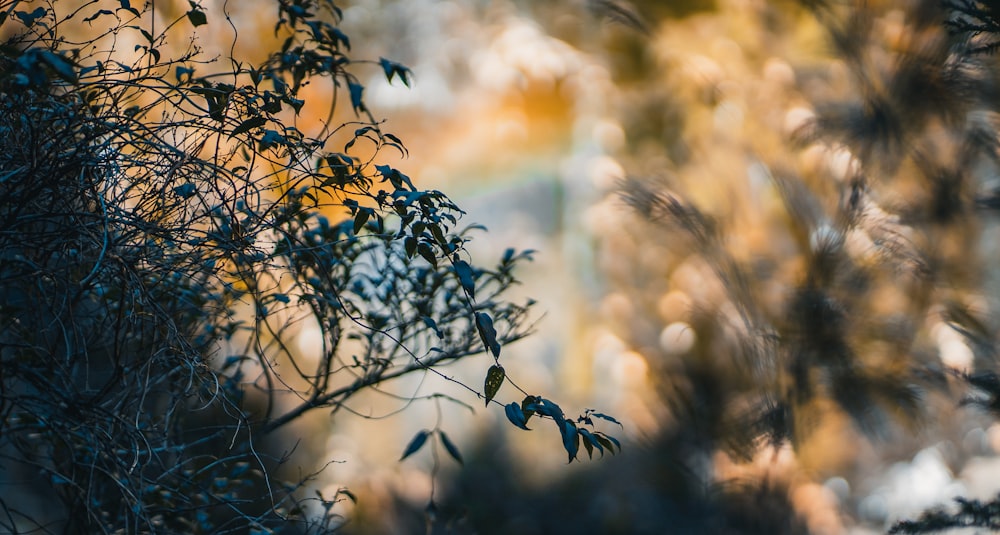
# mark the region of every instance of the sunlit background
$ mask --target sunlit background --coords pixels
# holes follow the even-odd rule
[[[651,533],[696,532],[715,512],[689,493],[727,494],[750,481],[764,489],[725,510],[729,522],[748,522],[770,509],[787,521],[777,527],[742,525],[751,532],[880,533],[893,523],[957,496],[988,498],[995,494],[1000,428],[972,410],[950,411],[954,400],[939,400],[945,414],[962,416],[889,434],[881,443],[862,436],[844,416],[826,416],[804,443],[763,448],[751,461],[734,460],[713,445],[687,443],[671,399],[700,399],[683,393],[695,387],[671,375],[691,368],[691,355],[712,355],[727,328],[734,328],[736,311],[726,309],[724,291],[705,263],[634,214],[617,193],[624,178],[665,179],[730,229],[725,246],[738,261],[766,259],[774,284],[760,292],[765,310],[782,308],[789,290],[780,281],[799,276],[803,267],[787,232],[774,232],[791,224],[770,176],[789,168],[811,180],[837,182],[851,174],[851,153],[822,143],[794,145],[791,136],[814,116],[815,102],[851,94],[849,72],[833,55],[822,27],[798,3],[733,0],[714,2],[601,1],[365,0],[345,2],[341,28],[352,40],[352,58],[389,58],[413,69],[413,87],[388,82],[377,64],[357,66],[371,110],[405,143],[410,155],[393,162],[424,188],[442,189],[468,213],[464,223],[486,226],[469,245],[475,259],[491,263],[508,247],[536,250],[534,262],[520,273],[520,295],[536,300],[536,335],[504,349],[502,361],[522,388],[555,399],[572,414],[591,407],[623,423],[621,455],[567,464],[555,430],[543,425],[528,433],[505,424],[503,414],[432,376],[404,380],[356,400],[332,417],[322,414],[296,429],[307,437],[298,448],[331,464],[319,486],[351,488],[360,500],[340,504],[352,533],[448,532],[511,533]],[[438,420],[466,457],[463,469],[443,452],[427,450],[397,463],[408,440],[420,429],[435,427]],[[945,367],[969,367],[973,351],[938,319],[928,318],[925,328]],[[892,51],[905,37],[909,14],[884,2],[875,2],[876,50]],[[271,39],[269,15],[229,3],[225,10],[241,24],[236,46],[252,56],[256,43]],[[491,362],[485,357],[444,370],[448,375],[477,386]],[[476,410],[445,401],[405,401],[418,393],[447,392]],[[221,30],[204,38],[203,46],[229,46],[234,36]],[[872,308],[888,310],[906,301],[890,289]],[[298,349],[306,356],[316,342],[307,325],[298,336]],[[706,310],[720,326],[705,333]],[[499,398],[514,400],[516,392],[501,391]],[[725,524],[703,531],[726,532]],[[426,510],[432,496],[438,511]]]

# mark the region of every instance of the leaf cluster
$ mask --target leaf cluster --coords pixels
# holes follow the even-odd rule
[[[0,497],[0,526],[7,531],[208,533],[333,530],[342,520],[332,506],[354,496],[345,488],[328,498],[301,493],[317,473],[283,475],[290,456],[277,447],[279,435],[307,412],[349,410],[353,396],[410,373],[432,373],[454,382],[437,368],[487,350],[499,358],[500,347],[528,334],[527,307],[504,300],[517,266],[531,256],[509,250],[493,269],[474,265],[463,247],[473,229],[460,226],[461,210],[440,191],[419,189],[403,172],[376,161],[385,149],[406,153],[400,139],[384,130],[365,105],[347,37],[336,26],[341,10],[329,0],[275,1],[280,48],[257,66],[229,58],[229,68],[204,59],[196,47],[178,51],[166,42],[167,32],[217,25],[197,3],[159,31],[146,22],[160,15],[123,0],[52,4],[0,1],[0,95],[0,457],[7,479],[32,481],[30,492]],[[306,102],[301,88],[324,79],[334,89],[328,118],[318,133],[298,128],[297,116],[324,103]],[[356,122],[333,122],[340,88],[346,88]],[[306,327],[321,333],[307,356],[292,343]],[[386,78],[410,82],[408,69],[382,58]],[[437,433],[447,451],[459,460],[458,448],[442,433]],[[139,44],[131,51],[118,44],[126,34]]]

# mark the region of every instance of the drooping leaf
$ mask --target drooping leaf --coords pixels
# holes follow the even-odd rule
[[[132,7],[129,0],[120,0],[120,8],[129,12],[133,14],[138,17],[142,15],[136,8]]]
[[[498,365],[492,365],[489,369],[484,382],[484,393],[486,405],[488,406],[490,401],[493,399],[499,390],[505,378],[505,371],[503,367]]]
[[[593,413],[592,416],[598,418],[614,423],[618,425],[623,428],[623,425],[617,420],[613,417],[602,413]]]
[[[428,316],[422,316],[421,318],[425,325],[434,332],[436,336],[440,339],[444,339],[444,334],[438,326],[435,320]]]
[[[587,440],[585,438],[582,442],[588,454],[588,458],[592,459],[593,449],[594,449],[593,445]],[[584,431],[581,428],[580,431]]]
[[[604,452],[604,448],[594,435],[586,429],[579,428],[578,431],[582,436],[589,455],[592,459],[592,452],[593,448],[598,449],[603,458]]]
[[[609,441],[611,441],[615,445],[619,452],[620,450],[621,452],[621,445],[619,441],[611,435],[606,435],[605,433],[605,435]]]
[[[266,124],[267,120],[265,117],[257,116],[248,119],[239,124],[229,135],[230,138]]]
[[[496,338],[497,333],[493,325],[492,319],[487,313],[479,312],[476,315],[476,327],[485,347],[489,349],[495,358],[499,358],[501,347]]]
[[[114,15],[114,12],[106,9],[102,9],[92,15],[87,17],[83,19],[83,22],[91,22],[101,16],[106,15]]]
[[[368,220],[372,213],[371,209],[361,208],[356,215],[354,220],[353,227],[353,232],[356,236],[358,234]]]
[[[394,76],[398,75],[399,77],[408,88],[410,86],[410,82],[409,78],[410,74],[410,69],[401,64],[392,61],[385,58],[380,58],[380,63],[389,82],[392,82]]]
[[[617,445],[620,452],[620,445],[618,441],[609,436],[599,432],[595,432],[593,435],[597,441],[609,451],[613,455],[617,454],[614,446]]]
[[[427,430],[421,430],[410,441],[400,459],[401,461],[416,452],[425,444],[430,432]]]
[[[348,51],[351,48],[350,41],[347,35],[345,34],[339,29],[335,27],[331,27],[330,30],[331,33],[335,39],[335,42],[341,42]]]
[[[207,24],[207,19],[206,15],[195,2],[189,0],[189,4],[191,8],[186,14],[193,26],[196,27]]]
[[[457,260],[454,264],[454,269],[464,290],[469,294],[470,298],[475,298],[475,282],[472,268],[468,263],[463,260]]]
[[[437,265],[437,260],[431,247],[427,243],[423,242],[419,242],[416,246],[416,252],[430,264],[436,267]]]
[[[348,85],[352,107],[356,114],[365,110],[363,99],[364,86],[353,82],[349,82]]]
[[[439,430],[438,435],[444,448],[452,458],[456,460],[459,464],[464,465],[464,462],[458,449],[450,439],[445,432]]]
[[[518,428],[526,430],[530,430],[526,425],[527,419],[520,406],[516,402],[512,402],[505,406],[505,413],[509,421]]]
[[[568,455],[568,462],[572,462],[576,458],[579,448],[579,434],[577,428],[573,422],[566,420],[556,423],[559,424],[563,445]]]
[[[404,183],[408,187],[410,191],[416,191],[416,188],[410,178],[396,169],[388,165],[376,165],[376,170],[398,190],[403,188]],[[360,132],[367,129],[357,130]]]

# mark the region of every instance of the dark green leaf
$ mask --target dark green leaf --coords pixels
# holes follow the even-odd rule
[[[421,242],[417,244],[416,249],[417,253],[429,263],[436,267],[437,265],[437,260],[431,247],[427,243]]]
[[[410,191],[416,191],[416,187],[412,182],[409,177],[402,173],[398,170],[387,165],[376,165],[376,170],[398,190],[403,188],[404,183],[408,187]],[[363,130],[359,130],[356,133],[357,136]]]
[[[490,401],[493,399],[499,390],[505,378],[505,371],[503,367],[498,365],[494,365],[489,368],[484,385],[484,393],[486,405],[488,406]]]
[[[14,15],[27,27],[32,27],[38,19],[46,15],[46,11],[43,7],[38,7],[30,13],[23,11],[14,11]]]
[[[519,405],[515,402],[512,402],[505,406],[505,414],[510,422],[517,427],[526,430],[530,430],[526,425],[527,420],[524,413]]]
[[[365,110],[365,108],[362,97],[364,89],[362,85],[353,82],[349,82],[348,84],[352,107],[356,113],[358,113]]]
[[[583,444],[588,454],[588,458],[592,459],[593,450],[594,448],[592,444],[588,441],[587,440],[583,440]],[[582,429],[579,431],[583,431]]]
[[[287,143],[286,139],[279,132],[272,130],[265,130],[264,133],[259,142],[261,150],[267,150],[276,145],[285,144]]]
[[[335,39],[344,45],[347,50],[350,50],[351,47],[349,37],[336,27],[332,27],[330,31]]]
[[[487,313],[479,312],[476,315],[476,326],[479,334],[485,346],[490,350],[495,358],[499,358],[501,347],[496,338],[497,333],[493,325],[492,319]]]
[[[443,339],[445,334],[439,329],[435,320],[427,316],[422,316],[422,320],[425,324],[429,328],[435,333],[438,338]]]
[[[257,128],[266,124],[268,120],[264,117],[258,116],[256,117],[252,117],[239,124],[230,134],[231,137],[244,133],[254,128]]]
[[[438,434],[445,449],[453,459],[454,459],[460,464],[464,465],[464,462],[458,448],[454,445],[445,432],[439,430]]]
[[[111,15],[115,14],[111,11],[106,9],[102,9],[90,16],[83,19],[83,22],[90,22],[94,20],[103,15]]]
[[[407,446],[399,461],[401,461],[416,452],[425,444],[430,432],[427,430],[422,430],[416,434]]]
[[[409,78],[411,70],[403,65],[389,60],[385,58],[380,58],[380,63],[389,82],[391,82],[394,76],[398,75],[405,85],[409,88],[410,82]]]
[[[205,13],[199,8],[195,2],[189,2],[190,7],[191,5],[191,10],[186,13],[188,18],[194,27],[197,27],[202,25],[207,24],[207,18]]]
[[[462,260],[458,260],[454,262],[454,269],[464,290],[468,293],[470,298],[475,299],[475,282],[472,268],[468,263]]]
[[[354,220],[353,229],[354,234],[357,235],[364,226],[368,220],[372,212],[370,209],[365,208],[361,208],[356,215]]]
[[[614,423],[618,425],[623,428],[623,425],[619,421],[612,417],[605,414],[599,413],[593,413],[592,416],[598,418]]]
[[[175,75],[179,83],[185,83],[190,81],[194,73],[194,69],[180,66],[176,66]]]
[[[556,423],[559,424],[563,445],[568,454],[568,462],[571,462],[576,458],[579,447],[579,433],[574,423],[568,420],[564,420]]]
[[[587,430],[582,428],[578,429],[578,431],[584,438],[584,443],[588,450],[588,453],[592,459],[592,449],[596,448],[600,451],[602,458],[604,454],[604,448],[594,435]]]
[[[124,10],[128,11],[136,16],[141,16],[140,12],[136,9],[131,6],[129,0],[120,0],[120,9],[124,9]]]
[[[612,455],[616,454],[613,443],[608,439],[611,438],[599,432],[597,433],[593,433],[593,435],[598,442],[600,444],[606,448]]]
[[[428,227],[438,244],[444,246],[447,242],[445,237],[444,232],[439,224],[435,224]]]

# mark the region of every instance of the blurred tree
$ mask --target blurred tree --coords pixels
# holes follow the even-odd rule
[[[614,71],[620,92],[616,103],[627,140],[620,158],[633,175],[595,211],[598,257],[605,276],[604,324],[623,345],[620,355],[642,356],[657,396],[646,409],[658,419],[626,456],[563,480],[534,486],[509,478],[525,460],[497,457],[494,436],[465,460],[469,469],[454,482],[450,496],[467,507],[455,525],[479,533],[664,533],[842,533],[851,528],[888,530],[902,513],[871,500],[884,463],[896,463],[937,442],[958,444],[969,429],[991,424],[981,413],[960,407],[998,408],[1000,386],[996,373],[997,283],[995,235],[996,179],[1000,159],[997,104],[996,13],[990,3],[918,1],[907,2],[718,2],[717,11],[697,13],[684,20],[645,20],[652,35],[603,33],[611,62],[630,54]],[[966,526],[996,529],[996,502],[967,499],[955,510],[934,511],[917,521],[896,524],[897,532],[922,532]],[[953,467],[984,451],[954,446]],[[652,14],[647,3],[635,2],[636,13]],[[634,210],[619,210],[623,196]],[[471,494],[492,496],[481,504]]]
[[[654,311],[620,331],[649,360],[676,425],[692,425],[688,431],[706,451],[744,460],[791,445],[805,473],[848,476],[861,463],[858,442],[866,439],[887,459],[926,445],[920,438],[946,436],[958,429],[953,393],[965,382],[981,390],[996,371],[994,274],[988,237],[994,226],[986,211],[998,159],[995,59],[981,53],[991,49],[985,4],[914,1],[894,5],[822,2],[749,8],[737,32],[762,32],[771,37],[757,50],[746,40],[716,44],[711,58],[689,67],[701,78],[689,88],[676,87],[669,113],[680,113],[681,124],[652,132],[666,147],[658,159],[670,170],[636,164],[651,177],[626,180],[623,195],[645,221],[634,221],[637,243],[657,242],[661,255],[644,254],[622,272],[633,278],[669,280],[657,300],[632,295],[638,307]],[[800,34],[817,22],[832,58],[804,57],[779,36]],[[731,460],[698,463],[700,477],[716,480]],[[815,514],[809,530],[835,531],[842,521]],[[892,520],[889,511],[880,511],[866,521]],[[979,515],[981,524],[953,524],[990,527],[995,519]],[[633,295],[626,282],[615,290]],[[974,516],[963,505],[962,518]]]
[[[213,533],[328,532],[341,524],[335,503],[355,496],[345,488],[326,496],[308,486],[325,462],[310,458],[303,468],[289,469],[288,429],[310,411],[348,409],[347,400],[401,376],[430,373],[457,383],[437,368],[484,351],[493,356],[483,388],[460,385],[490,403],[508,377],[499,360],[501,347],[528,334],[527,306],[504,301],[503,294],[515,281],[513,270],[531,254],[508,250],[494,269],[472,266],[464,247],[469,231],[458,226],[462,211],[441,192],[420,189],[400,170],[376,162],[384,151],[407,152],[367,108],[355,69],[378,68],[389,81],[410,85],[410,70],[390,60],[352,61],[349,39],[337,26],[342,11],[329,0],[274,1],[277,48],[256,65],[232,56],[207,60],[191,33],[224,24],[197,2],[137,7],[127,0],[63,2],[0,1],[0,273],[0,530],[12,533]],[[570,421],[551,401],[530,397],[505,409],[516,424],[536,413],[554,420],[571,460],[580,443],[609,445],[613,438],[585,432],[591,420]],[[420,432],[404,451],[404,458],[432,440],[461,462],[461,455],[442,429]],[[222,13],[235,45],[242,36],[225,3]],[[302,331],[317,333],[308,348],[292,342]]]

